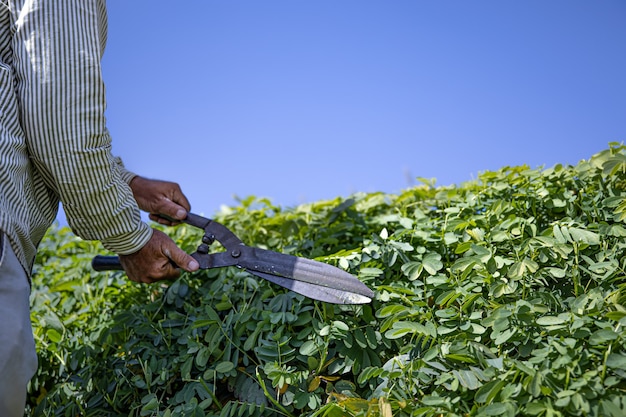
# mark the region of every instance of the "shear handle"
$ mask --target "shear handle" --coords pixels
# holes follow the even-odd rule
[[[182,221],[185,223],[198,228],[202,229],[206,229],[209,224],[213,222],[211,219],[203,217],[193,213],[187,213],[187,217]],[[174,220],[167,217],[163,216],[169,220]]]
[[[204,230],[206,238],[211,241],[216,240],[222,244],[227,250],[233,250],[243,243],[236,235],[225,226],[211,219],[192,213],[188,213],[186,218],[181,221],[185,223]],[[174,220],[165,216],[164,216],[160,216],[169,220]]]
[[[182,222],[204,230],[204,235],[203,242],[192,255],[199,263],[201,269],[205,269],[237,265],[241,247],[245,245],[236,235],[225,226],[213,220],[189,212],[186,218]],[[118,256],[99,256],[94,257],[92,264],[93,269],[98,271],[111,270],[123,270]],[[215,240],[219,241],[226,250],[226,252],[209,254],[209,245]],[[161,216],[169,220],[174,220],[165,216]]]

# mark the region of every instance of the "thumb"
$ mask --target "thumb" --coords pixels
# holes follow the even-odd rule
[[[161,214],[175,220],[184,220],[187,215],[187,210],[180,205],[167,198],[161,200],[160,208],[158,207],[159,214]]]
[[[174,244],[173,247],[164,249],[164,252],[168,258],[172,260],[177,266],[184,270],[188,272],[193,272],[199,269],[199,263],[192,257]]]

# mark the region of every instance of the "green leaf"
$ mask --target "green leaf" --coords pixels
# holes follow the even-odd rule
[[[407,307],[403,305],[400,305],[396,304],[394,305],[389,305],[385,306],[377,312],[376,316],[379,318],[385,318],[396,314],[402,312],[407,311]]]
[[[474,242],[468,241],[467,242],[463,242],[457,245],[455,249],[455,254],[462,254],[466,252],[472,247],[473,243]]]
[[[557,278],[564,278],[566,274],[566,270],[564,269],[553,267],[546,267],[548,268],[544,268],[552,277]]]
[[[611,156],[603,165],[603,172],[608,175],[616,175],[619,173],[624,174],[626,171],[626,155],[619,153]]]
[[[551,326],[558,325],[566,323],[566,321],[564,318],[553,316],[544,316],[537,319],[536,323],[541,326]]]
[[[522,278],[524,275],[525,271],[525,267],[523,263],[521,262],[515,262],[509,269],[507,275],[509,278],[514,279]]]
[[[506,404],[502,403],[493,403],[479,408],[479,414],[487,416],[501,416],[506,414],[507,410]]]
[[[615,340],[619,339],[619,335],[615,331],[608,329],[600,329],[592,334],[589,338],[589,343],[592,345],[596,345],[601,344]]]
[[[479,381],[474,372],[467,370],[452,370],[453,373],[459,381],[462,386],[470,390],[476,390],[482,385]]]
[[[159,403],[157,398],[152,394],[147,397],[149,397],[149,401],[141,408],[140,415],[142,416],[146,416],[153,415],[155,411],[159,409]]]
[[[496,381],[491,381],[479,388],[474,397],[476,402],[481,403],[491,403],[506,384],[506,381],[498,380],[494,380]]]
[[[222,361],[215,366],[215,371],[219,373],[226,374],[235,369],[235,365],[232,362],[228,361]]]
[[[524,277],[527,274],[531,274],[537,271],[539,265],[534,261],[528,258],[524,258],[522,261],[516,262],[510,267],[507,275],[509,278],[516,279]]]
[[[613,320],[618,321],[625,317],[626,317],[626,311],[611,311],[606,313],[606,318]]]
[[[585,243],[591,245],[600,245],[600,238],[598,234],[584,229],[576,228],[569,228],[569,232],[573,241],[581,243]]]
[[[549,408],[542,402],[531,402],[527,404],[526,403],[525,409],[528,414],[533,415],[538,415],[545,412]]]
[[[624,355],[616,353],[611,353],[607,358],[606,365],[607,367],[616,369],[625,370],[626,370],[626,355]]]
[[[517,331],[515,328],[510,328],[499,333],[495,332],[494,331],[496,338],[495,336],[494,343],[497,347],[498,346],[508,341]]]
[[[443,264],[441,261],[441,255],[434,253],[429,253],[423,258],[422,263],[424,268],[430,275],[434,275],[443,268]]]
[[[410,281],[414,281],[419,277],[422,272],[424,268],[422,262],[411,261],[402,265],[401,269],[403,273],[407,276]]]
[[[309,340],[302,344],[302,345],[299,350],[299,353],[306,356],[310,356],[317,353],[318,352],[318,348],[316,344],[312,341]]]
[[[203,346],[198,352],[196,355],[196,357],[195,361],[197,366],[202,369],[205,367],[209,360],[210,359],[211,353],[208,348],[207,348]]]
[[[389,244],[394,247],[398,250],[402,252],[410,252],[414,250],[413,246],[406,242],[394,241],[390,241]]]
[[[63,332],[64,328],[62,321],[59,316],[55,312],[48,310],[44,317],[43,316],[42,322],[45,326],[55,330],[58,332]]]
[[[384,271],[378,268],[361,268],[359,271],[359,277],[362,278],[366,278],[372,277],[374,278],[379,276],[383,274],[385,272]]]
[[[203,327],[209,326],[215,323],[215,321],[210,319],[203,319],[194,321],[192,328],[193,327],[195,329]]]
[[[560,244],[571,242],[571,238],[568,233],[567,228],[559,226],[560,225],[554,225],[553,230],[553,234],[558,243],[562,243]]]
[[[342,321],[337,320],[333,322],[333,327],[339,331],[342,332],[348,332],[349,330],[349,328],[347,324]]]
[[[407,334],[420,334],[432,337],[436,337],[436,328],[431,324],[426,326],[415,322],[399,321],[393,323],[392,329],[391,329],[385,333],[385,337],[389,339],[396,339],[403,336]]]
[[[46,330],[46,334],[49,340],[54,343],[58,343],[61,341],[62,337],[61,333],[60,333],[55,329],[51,328],[51,329]]]
[[[385,332],[385,338],[389,339],[391,340],[400,338],[408,334],[410,334],[414,333],[411,329],[407,328],[393,328]]]

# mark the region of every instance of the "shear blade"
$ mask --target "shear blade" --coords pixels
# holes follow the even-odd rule
[[[334,266],[308,259],[257,248],[249,248],[239,261],[237,265],[256,275],[308,297],[325,301],[323,298],[335,300],[330,302],[345,304],[360,304],[370,302],[375,294],[368,287],[352,275]]]

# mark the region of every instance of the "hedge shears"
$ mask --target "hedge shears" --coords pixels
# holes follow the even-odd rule
[[[347,272],[331,265],[317,261],[245,245],[234,233],[225,226],[213,220],[189,212],[187,216],[182,222],[204,230],[202,242],[191,256],[198,261],[201,269],[208,269],[232,266],[241,268],[254,275],[313,299],[336,304],[363,304],[371,302],[374,295],[373,291],[355,277]],[[98,271],[113,270],[123,270],[118,256],[95,256],[92,262],[92,268]],[[226,251],[209,253],[211,243],[220,242]]]

